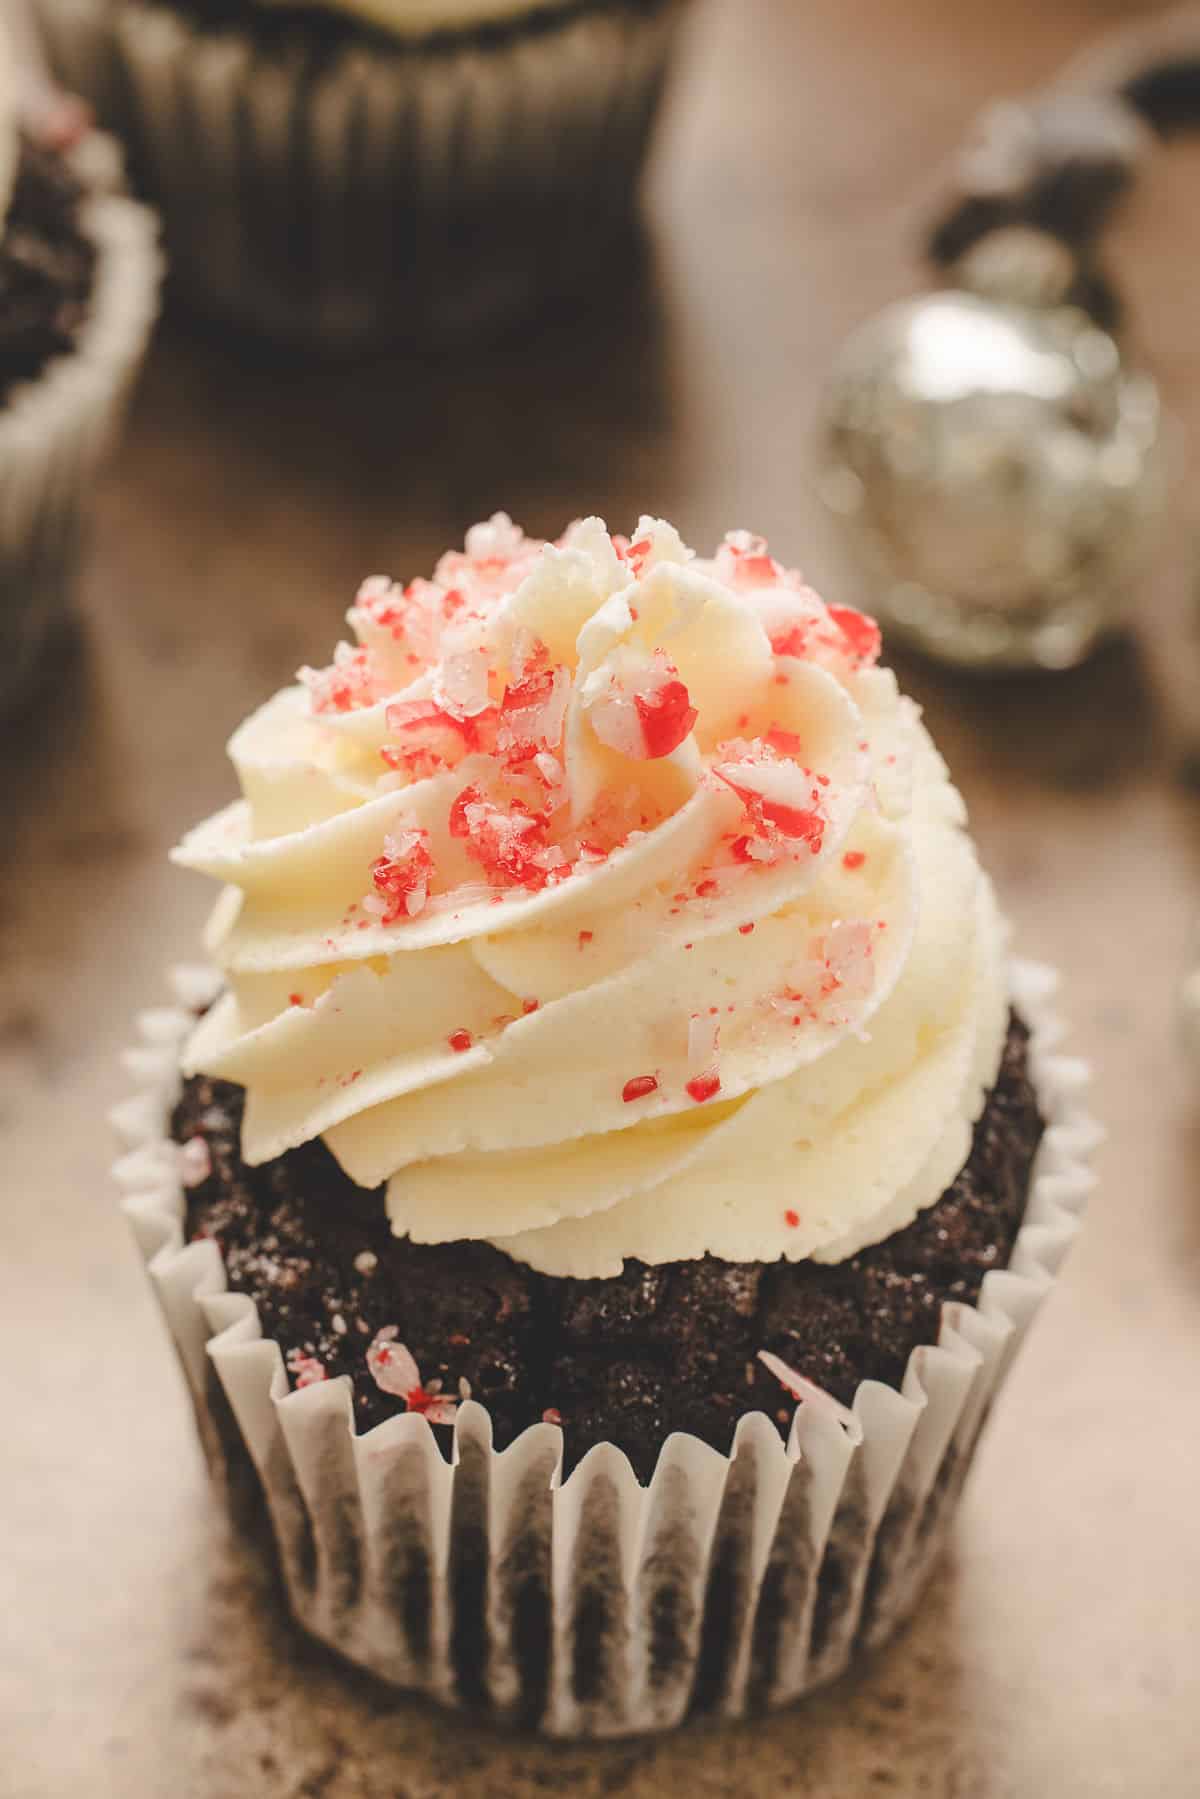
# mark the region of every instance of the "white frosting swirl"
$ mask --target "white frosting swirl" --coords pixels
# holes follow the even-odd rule
[[[359,643],[279,694],[242,726],[229,745],[245,798],[195,830],[174,855],[226,884],[208,932],[228,990],[195,1031],[184,1065],[246,1086],[243,1153],[253,1165],[320,1135],[356,1182],[386,1183],[393,1228],[422,1242],[483,1238],[551,1275],[618,1273],[624,1260],[841,1258],[905,1223],[955,1178],[1000,1056],[1008,1009],[1001,929],[944,766],[890,672],[874,667],[879,633],[861,614],[829,607],[746,533],[731,534],[711,561],[696,560],[668,524],[643,518],[631,545],[589,518],[554,545],[533,543],[500,514],[439,563],[433,582],[367,581],[348,617]]]
[[[293,7],[300,4],[352,15],[396,36],[415,39],[443,31],[459,31],[516,20],[536,11],[561,10],[579,0],[259,0],[260,5]]]

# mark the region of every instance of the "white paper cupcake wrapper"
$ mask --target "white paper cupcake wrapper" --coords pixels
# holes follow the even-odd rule
[[[78,556],[82,509],[98,464],[119,423],[131,381],[140,364],[157,311],[162,268],[155,215],[121,192],[121,156],[114,141],[93,131],[71,152],[71,161],[87,191],[81,223],[97,249],[93,294],[74,350],[49,362],[37,378],[15,389],[0,410],[0,707],[17,698],[31,675],[44,645],[69,608]]]
[[[343,350],[379,341],[452,339],[505,322],[555,294],[585,291],[589,278],[624,279],[614,246],[629,234],[635,189],[682,0],[595,0],[498,33],[466,32],[427,45],[394,43],[364,32],[342,48],[315,55],[308,38],[283,39],[275,28],[203,30],[173,6],[149,0],[32,0],[35,17],[57,79],[92,102],[102,121],[125,140],[138,179],[163,213],[173,284],[196,307],[276,338]]]
[[[912,1353],[900,1392],[872,1380],[860,1384],[851,1415],[822,1398],[798,1406],[787,1443],[761,1413],[741,1418],[729,1457],[682,1433],[668,1438],[647,1488],[613,1444],[595,1446],[563,1482],[560,1429],[536,1423],[503,1453],[492,1450],[489,1415],[474,1402],[461,1407],[448,1463],[424,1418],[405,1414],[355,1436],[347,1382],[320,1383],[290,1394],[279,1345],[264,1340],[254,1302],[227,1290],[219,1248],[209,1239],[184,1245],[178,1150],[163,1133],[178,1088],[177,1049],[195,1008],[212,998],[214,977],[201,969],[175,972],[176,1008],[146,1013],[128,1064],[141,1089],[113,1115],[128,1150],[115,1171],[207,1436],[218,1436],[228,1407],[262,1481],[293,1613],[311,1633],[385,1680],[562,1738],[667,1729],[694,1713],[734,1717],[785,1704],[841,1672],[860,1650],[882,1641],[908,1612],[937,1555],[980,1429],[998,1387],[1075,1234],[1092,1182],[1086,1161],[1100,1134],[1082,1105],[1086,1066],[1053,1053],[1062,1029],[1050,1005],[1054,976],[1025,963],[1013,968],[1013,1001],[1032,1028],[1032,1068],[1047,1126],[1009,1268],[986,1274],[977,1306],[945,1305],[939,1341]]]

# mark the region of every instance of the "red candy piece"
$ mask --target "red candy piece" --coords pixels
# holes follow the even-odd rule
[[[688,1080],[685,1090],[691,1099],[698,1104],[704,1103],[720,1091],[721,1085],[720,1077],[714,1069]]]
[[[715,766],[713,773],[734,791],[742,801],[759,837],[766,837],[774,833],[785,838],[805,842],[813,854],[820,853],[826,821],[820,807],[818,789],[809,789],[808,804],[796,803],[782,797],[778,791],[772,793],[761,775],[756,777],[755,763]],[[733,853],[738,860],[755,860],[747,839],[738,839],[733,846]],[[783,769],[784,765],[764,758],[758,766],[768,770]],[[793,772],[807,780],[812,778],[798,769]],[[796,782],[797,794],[803,782]]]
[[[673,676],[647,695],[634,694],[634,705],[641,725],[647,759],[659,759],[672,753],[689,735],[698,717],[697,710],[691,704],[688,690],[681,680]]]
[[[520,798],[512,798],[507,813],[475,784],[464,789],[452,803],[449,816],[450,835],[466,840],[469,854],[481,865],[494,885],[519,885],[534,893],[545,887],[560,865],[567,870],[566,857],[552,849],[547,837],[548,817],[545,812],[536,813]]]
[[[546,647],[538,642],[520,677],[507,683],[500,707],[499,748],[513,756],[533,757],[541,752],[556,750],[560,744],[571,683],[570,672],[564,667],[551,665]]]
[[[399,701],[386,707],[386,725],[402,740],[397,747],[385,746],[381,751],[382,758],[389,767],[406,769],[420,774],[437,771],[439,767],[452,767],[467,754],[490,751],[494,747],[498,720],[496,708],[490,706],[475,715],[459,716],[431,700]]]
[[[622,1093],[624,1103],[631,1103],[648,1096],[658,1089],[658,1081],[656,1075],[649,1074],[633,1077],[625,1083]]]
[[[385,853],[371,865],[371,876],[376,892],[384,902],[380,922],[391,924],[408,917],[415,917],[424,907],[433,870],[433,862],[424,830],[408,830],[385,840]]]
[[[611,673],[606,690],[590,703],[589,713],[593,729],[601,742],[632,760],[656,760],[671,754],[686,739],[698,716],[677,670],[660,648],[648,660],[631,650]]]
[[[825,827],[825,820],[818,811],[766,800],[762,804],[763,817],[786,837],[805,841],[815,854],[819,852]]]
[[[882,641],[880,628],[873,618],[854,609],[830,605],[828,609],[829,615],[847,642],[853,655],[860,663],[873,664],[880,654]]]

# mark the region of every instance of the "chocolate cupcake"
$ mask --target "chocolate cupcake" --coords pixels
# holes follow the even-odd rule
[[[644,518],[628,540],[587,519],[552,546],[529,541],[501,515],[421,581],[366,581],[349,616],[357,639],[253,714],[229,745],[245,797],[186,837],[176,859],[224,883],[207,942],[220,974],[184,981],[185,1009],[151,1015],[135,1067],[148,1086],[119,1120],[133,1146],[120,1175],[210,1439],[254,1463],[270,1508],[294,1611],[312,1631],[387,1679],[564,1736],[659,1728],[690,1714],[781,1704],[836,1674],[901,1619],[929,1570],[998,1379],[1065,1249],[1086,1192],[1091,1127],[1074,1106],[1080,1070],[1051,1056],[1046,977],[1007,959],[1003,926],[943,763],[886,669],[873,621],[821,599],[745,532],[701,562],[665,523]]]
[[[53,68],[127,144],[137,175],[163,214],[174,286],[196,308],[277,340],[334,352],[390,342],[428,344],[492,331],[562,295],[584,296],[632,237],[636,187],[682,0],[204,0],[32,0]]]
[[[12,706],[28,692],[44,652],[68,614],[78,558],[83,508],[99,458],[108,443],[155,317],[160,273],[153,216],[120,192],[120,161],[114,146],[91,131],[80,107],[48,96],[20,107],[11,46],[0,32],[0,710]]]

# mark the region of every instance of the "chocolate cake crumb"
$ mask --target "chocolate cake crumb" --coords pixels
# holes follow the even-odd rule
[[[14,191],[0,234],[0,403],[15,385],[36,378],[52,359],[73,349],[88,306],[94,279],[96,250],[82,229],[79,214],[84,191],[62,155],[23,140]]]
[[[349,1377],[360,1431],[405,1408],[405,1400],[381,1391],[368,1369],[364,1352],[378,1331],[393,1324],[418,1365],[423,1386],[441,1379],[446,1398],[458,1395],[463,1378],[491,1414],[499,1448],[547,1413],[562,1416],[568,1468],[602,1439],[624,1449],[641,1479],[649,1479],[662,1442],[671,1431],[689,1431],[726,1453],[739,1415],[759,1408],[784,1432],[794,1407],[756,1356],[765,1348],[847,1405],[863,1378],[898,1386],[913,1348],[936,1340],[944,1301],[975,1301],[985,1272],[1007,1265],[1026,1204],[1032,1165],[1043,1127],[1028,1069],[1028,1031],[1013,1015],[998,1076],[974,1133],[969,1159],[950,1188],[908,1226],[842,1263],[729,1264],[712,1257],[654,1267],[630,1260],[619,1278],[590,1281],[545,1277],[480,1243],[422,1246],[391,1235],[382,1191],[355,1187],[320,1141],[257,1168],[246,1167],[239,1153],[243,1090],[202,1076],[187,1081],[172,1120],[177,1142],[201,1137],[210,1148],[211,1172],[187,1192],[187,1234],[217,1239],[232,1287],[254,1297],[266,1335],[279,1342],[295,1384],[300,1366]]]

